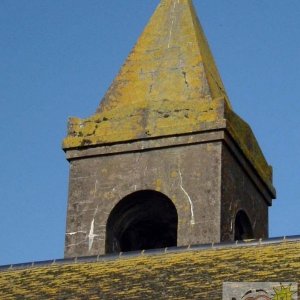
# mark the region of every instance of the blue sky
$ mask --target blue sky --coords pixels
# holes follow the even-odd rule
[[[0,94],[1,116],[0,127],[1,133],[0,156],[0,264],[14,263],[63,257],[68,181],[68,164],[61,149],[61,142],[66,133],[67,117],[72,116],[87,117],[95,111],[101,98],[109,86],[144,27],[159,1],[155,0],[42,0],[0,0]],[[300,0],[253,0],[249,1],[231,0],[193,0],[206,33],[234,110],[251,125],[267,159],[274,169],[274,184],[277,189],[278,197],[270,211],[270,236],[300,234],[300,205],[298,188],[300,184],[300,83]]]

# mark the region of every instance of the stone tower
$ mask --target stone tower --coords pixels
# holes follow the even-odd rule
[[[96,113],[88,119],[69,118],[68,135],[63,142],[63,148],[70,163],[70,174],[65,257],[93,255],[115,252],[235,240],[268,237],[268,208],[276,194],[272,184],[272,168],[268,165],[250,128],[232,109],[191,0],[162,0],[146,28],[114,81],[104,97]]]

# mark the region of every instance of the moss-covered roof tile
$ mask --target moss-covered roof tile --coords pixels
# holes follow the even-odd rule
[[[81,262],[69,264],[51,264],[40,267],[30,267],[23,269],[13,269],[0,272],[0,299],[221,299],[222,285],[224,281],[274,281],[279,282],[300,281],[300,241],[296,240],[245,246],[223,247],[212,249],[199,249],[133,256],[126,256],[116,259],[103,260],[99,262]]]

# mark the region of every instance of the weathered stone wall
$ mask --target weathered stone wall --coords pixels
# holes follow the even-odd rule
[[[143,190],[154,190],[162,193],[172,200],[177,209],[178,217],[178,246],[192,244],[214,242],[220,241],[220,218],[221,168],[221,142],[210,142],[201,144],[142,151],[70,160],[70,176],[69,197],[65,253],[66,257],[103,254],[105,250],[106,224],[109,214],[117,203],[126,196],[136,191]]]
[[[250,165],[247,173],[235,156],[228,148],[225,143],[222,152],[222,206],[221,215],[222,213],[221,222],[221,241],[234,241],[234,226],[236,214],[239,210],[243,210],[249,217],[253,230],[254,238],[264,238],[268,237],[268,207],[267,200],[271,202],[271,197],[266,200],[262,193],[265,188],[262,183],[258,187],[249,176],[248,172],[252,172],[253,176],[257,176],[255,170],[251,170]],[[257,182],[259,182],[259,178],[257,177]]]

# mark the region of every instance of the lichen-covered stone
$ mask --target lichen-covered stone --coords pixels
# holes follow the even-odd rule
[[[70,118],[68,135],[63,144],[65,150],[85,145],[87,140],[93,145],[164,135],[196,131],[200,129],[203,124],[217,120],[219,101],[214,100],[222,98],[229,106],[229,101],[211,54],[204,35],[190,0],[164,0],[160,4],[127,60],[104,97],[96,114],[85,120]]]

